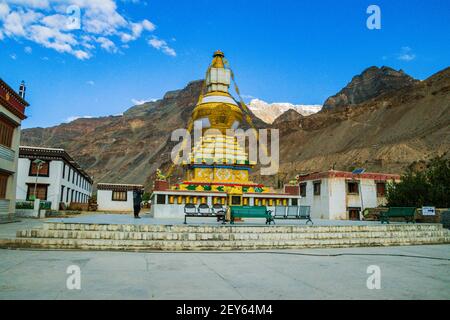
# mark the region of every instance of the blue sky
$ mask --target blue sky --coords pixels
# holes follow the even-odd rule
[[[352,77],[368,67],[386,65],[406,72],[416,78],[423,79],[450,65],[450,2],[446,0],[414,1],[373,1],[356,0],[334,1],[288,1],[248,0],[219,2],[202,0],[190,1],[154,0],[0,0],[0,77],[16,89],[23,79],[28,85],[27,100],[31,105],[27,110],[28,117],[22,127],[51,126],[78,116],[102,116],[120,114],[137,101],[161,98],[166,91],[184,87],[189,81],[202,78],[213,53],[217,48],[224,51],[234,71],[242,94],[249,98],[254,97],[270,102],[290,102],[298,104],[322,104],[327,97],[337,92],[350,81]],[[366,26],[367,6],[377,4],[381,10],[381,30],[369,30]],[[80,29],[67,27],[67,7],[74,4],[80,8]]]

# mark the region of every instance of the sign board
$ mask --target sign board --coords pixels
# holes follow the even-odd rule
[[[425,216],[434,216],[435,214],[435,207],[422,207],[422,215]]]

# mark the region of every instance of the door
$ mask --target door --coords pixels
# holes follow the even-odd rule
[[[360,208],[350,208],[348,209],[349,213],[349,220],[360,220]]]

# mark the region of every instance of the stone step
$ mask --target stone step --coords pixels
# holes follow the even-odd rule
[[[189,233],[185,232],[134,232],[112,231],[77,231],[59,230],[34,229],[17,231],[16,237],[21,238],[49,238],[72,239],[94,239],[117,240],[136,240],[193,241],[204,241],[213,240],[228,241],[251,240],[260,240],[264,241],[277,240],[293,240],[316,239],[342,239],[375,238],[439,238],[447,236],[447,230],[441,229],[426,231],[386,231],[322,232],[315,233],[311,232],[269,233],[207,233],[193,232]]]
[[[164,250],[170,251],[189,250],[256,250],[279,249],[323,248],[350,247],[390,246],[405,245],[437,244],[450,243],[449,235],[440,237],[389,238],[357,238],[335,239],[313,239],[291,240],[270,240],[265,241],[257,240],[235,240],[231,241],[211,240],[200,241],[194,240],[182,241],[140,240],[115,240],[93,239],[70,239],[48,238],[27,238],[5,239],[0,239],[0,248],[25,248],[48,249],[75,250],[96,250],[141,251]]]
[[[196,233],[295,233],[299,232],[306,233],[354,232],[365,232],[384,231],[388,232],[403,231],[438,231],[443,229],[442,224],[385,224],[341,226],[310,226],[312,225],[288,226],[275,225],[269,226],[259,226],[237,225],[239,226],[221,225],[213,226],[209,225],[205,226],[201,225],[153,225],[149,224],[137,225],[109,224],[89,224],[67,223],[46,223],[42,226],[44,230],[90,231],[107,231],[130,232],[153,232]]]

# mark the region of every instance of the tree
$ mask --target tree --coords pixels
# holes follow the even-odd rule
[[[422,170],[411,167],[407,169],[405,173],[401,176],[401,182],[388,184],[387,189],[387,198],[388,206],[413,206],[417,207],[428,206],[433,206],[441,208],[448,208],[450,205],[450,159],[446,159],[442,156],[433,159],[428,163],[426,169]]]
[[[147,202],[150,200],[150,193],[146,192],[145,192],[142,197],[142,201]]]

